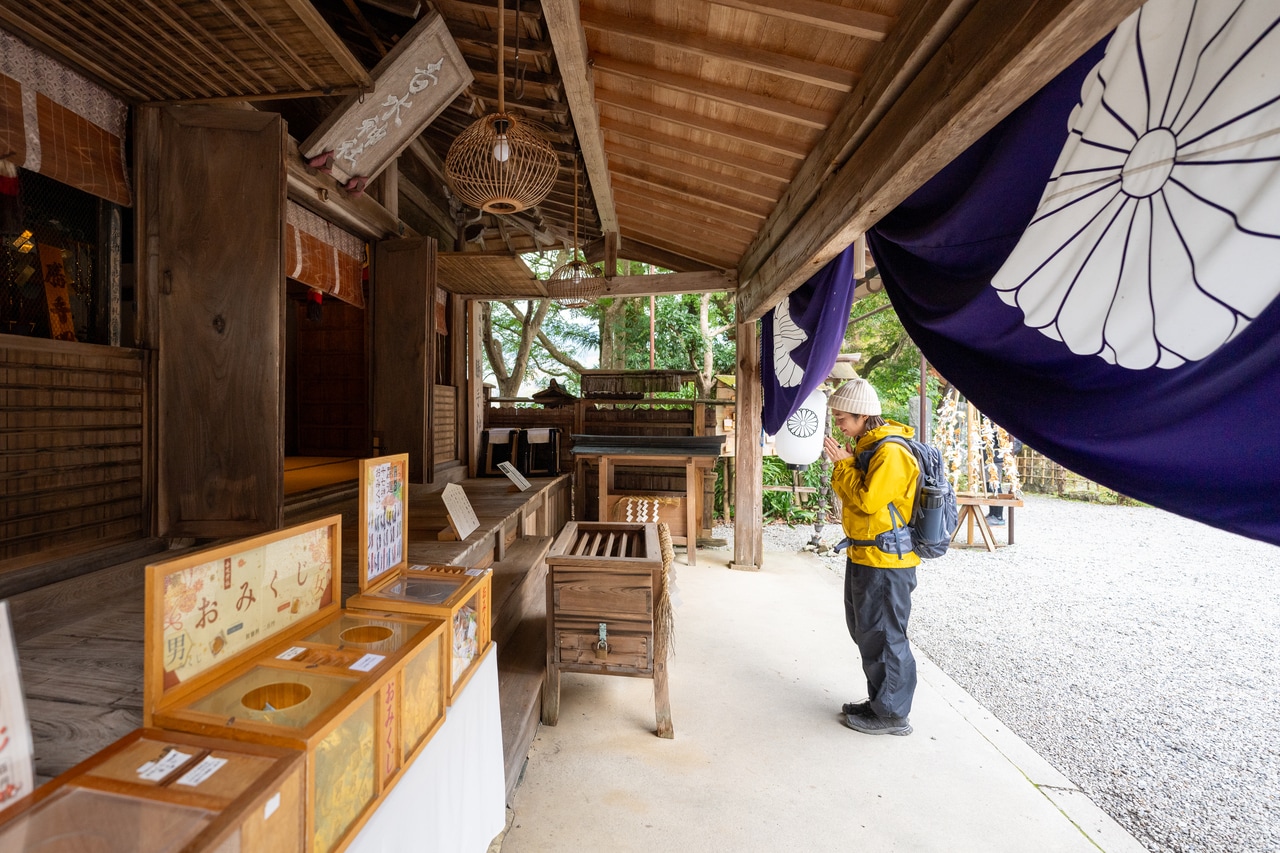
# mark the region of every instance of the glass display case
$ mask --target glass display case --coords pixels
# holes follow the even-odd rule
[[[444,565],[413,565],[365,584],[370,579],[362,578],[361,592],[347,599],[348,612],[380,612],[432,617],[444,620],[447,626],[445,640],[449,647],[446,657],[449,702],[465,686],[491,642],[491,570]]]
[[[301,853],[306,848],[304,829],[304,756],[298,751],[233,742],[190,734],[138,729],[47,784],[0,814],[0,851],[52,853],[113,853],[166,853],[170,851],[226,853],[261,850]]]
[[[343,847],[444,721],[448,633],[445,620],[428,615],[351,613],[339,609],[334,592],[340,588],[340,516],[333,517],[147,567],[146,723],[171,730],[207,733],[239,741],[282,745],[305,751],[310,793],[306,801],[308,849],[323,853]]]

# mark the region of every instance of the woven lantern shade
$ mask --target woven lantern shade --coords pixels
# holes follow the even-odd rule
[[[546,285],[548,297],[567,307],[582,307],[600,298],[604,293],[604,282],[596,268],[576,258],[555,269],[548,278]]]
[[[558,267],[549,274],[546,285],[548,296],[566,307],[581,307],[600,298],[604,293],[604,283],[599,270],[578,258],[578,161],[575,153],[574,170],[574,242],[572,260]]]
[[[485,116],[473,123],[453,141],[445,162],[445,174],[454,193],[463,202],[486,212],[501,214],[517,213],[539,203],[549,195],[557,175],[558,161],[554,149],[531,125],[507,114],[500,112]]]
[[[541,202],[551,193],[558,170],[557,154],[549,142],[533,125],[505,112],[504,48],[505,5],[499,0],[497,65],[499,79],[497,112],[481,117],[460,134],[451,145],[445,160],[445,176],[454,194],[463,202],[488,213],[505,214],[520,212]]]

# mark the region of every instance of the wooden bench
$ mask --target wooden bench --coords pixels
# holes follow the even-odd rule
[[[988,551],[994,552],[998,546],[982,507],[995,506],[1007,508],[1007,529],[1009,546],[1015,543],[1014,509],[1023,506],[1023,501],[1010,494],[978,495],[959,492],[956,497],[959,510],[957,528],[952,537],[953,544],[960,533],[962,525],[966,528],[966,545],[973,546],[975,526]]]

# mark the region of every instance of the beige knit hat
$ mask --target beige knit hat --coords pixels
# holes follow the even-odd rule
[[[828,403],[830,409],[858,415],[878,416],[882,414],[881,404],[875,391],[869,382],[861,378],[854,378],[840,386],[831,396]]]

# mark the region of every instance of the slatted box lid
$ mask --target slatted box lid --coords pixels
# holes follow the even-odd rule
[[[628,567],[648,569],[661,568],[662,562],[656,523],[606,522],[584,522],[570,521],[555,540],[547,559],[548,566],[557,568]]]

